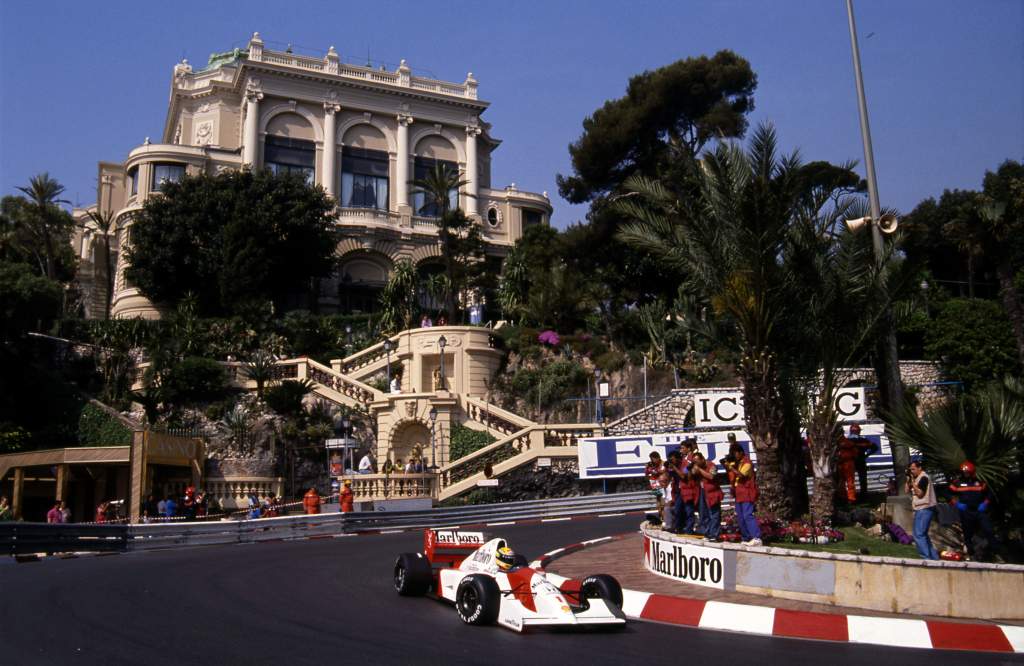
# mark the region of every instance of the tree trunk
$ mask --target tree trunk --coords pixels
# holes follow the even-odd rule
[[[1014,271],[1008,260],[1004,259],[997,264],[997,272],[1003,305],[1012,324],[1017,344],[1020,364],[1024,367],[1024,308],[1021,303],[1020,296],[1014,284]]]
[[[807,431],[814,481],[810,505],[811,516],[814,521],[830,520],[834,514],[835,506],[835,461],[838,445],[840,429],[834,421],[834,416],[823,411],[821,404],[816,404]]]
[[[742,380],[747,429],[757,457],[758,486],[760,495],[758,508],[760,512],[785,519],[791,516],[790,496],[786,491],[780,460],[780,432],[783,422],[777,371],[774,355],[762,350],[749,352],[742,360],[739,369]]]

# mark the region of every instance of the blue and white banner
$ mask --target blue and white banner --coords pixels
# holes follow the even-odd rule
[[[751,446],[749,435],[743,430],[731,428],[722,430],[667,434],[631,435],[585,438],[580,440],[578,448],[579,478],[584,479],[642,477],[651,453],[657,451],[664,461],[670,452],[678,449],[682,441],[688,437],[695,437],[698,442],[698,450],[711,460],[717,461],[728,453],[728,433],[734,433],[738,442],[748,454],[756,466],[756,455]],[[861,437],[874,442],[879,446],[879,452],[868,457],[868,465],[871,474],[891,473],[892,458],[888,440],[884,433],[884,423],[866,423],[861,425]],[[849,426],[843,431],[849,433]]]

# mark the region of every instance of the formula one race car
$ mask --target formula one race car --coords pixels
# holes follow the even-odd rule
[[[437,597],[454,603],[460,619],[467,624],[478,625],[499,624],[520,632],[530,627],[543,626],[590,626],[623,627],[626,621],[622,611],[623,593],[618,581],[607,575],[591,575],[578,584],[570,580],[560,588],[549,581],[544,573],[529,567],[524,557],[514,553],[502,538],[487,539],[481,532],[427,529],[424,534],[424,553],[404,553],[398,557],[394,569],[394,587],[402,596],[420,596],[431,593]]]

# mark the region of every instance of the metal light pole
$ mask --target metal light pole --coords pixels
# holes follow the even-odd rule
[[[394,347],[393,342],[389,339],[385,339],[383,345],[386,355],[386,361],[387,383],[389,393],[391,390],[391,379],[390,358],[390,354]]]
[[[444,359],[444,351],[447,344],[447,338],[443,335],[438,338],[438,346],[440,350],[440,390],[446,390],[445,370]]]
[[[429,413],[429,417],[431,424],[431,450],[432,454],[431,461],[431,469],[436,468],[437,460],[436,456],[435,435],[435,426],[438,413],[436,407],[432,407]]]
[[[866,101],[852,0],[846,0],[862,139],[868,185],[872,240],[876,262],[880,269],[884,256],[884,248],[880,226],[881,214]],[[899,370],[895,330],[893,324],[891,306],[887,305],[882,317],[882,335],[878,347],[883,372],[879,373],[879,380],[882,402],[888,410],[892,411],[903,405],[903,393]],[[891,443],[894,473],[900,478],[909,464],[909,449],[904,445]]]
[[[600,393],[600,380],[602,373],[599,367],[594,369],[595,385],[595,393],[597,422],[603,424],[604,419],[603,408],[603,402]]]
[[[350,448],[351,442],[351,421],[349,417],[345,416],[342,421],[342,433],[345,440],[345,447],[343,455],[343,474],[345,469],[344,464],[344,454],[348,453],[349,463],[349,468],[354,468],[354,452],[352,448]]]

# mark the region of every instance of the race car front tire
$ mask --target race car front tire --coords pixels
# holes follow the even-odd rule
[[[394,585],[397,592],[403,596],[423,596],[429,591],[433,581],[433,575],[431,566],[428,560],[420,553],[404,553],[399,556],[395,564],[394,573]]]
[[[580,586],[580,596],[581,600],[593,598],[599,598],[621,609],[623,602],[623,594],[621,586],[615,578],[611,576],[603,574],[597,574],[586,577],[582,582]]]
[[[456,594],[456,609],[460,618],[464,623],[472,625],[489,625],[495,622],[499,613],[501,598],[501,593],[495,580],[489,576],[477,575],[469,575],[460,582]]]

